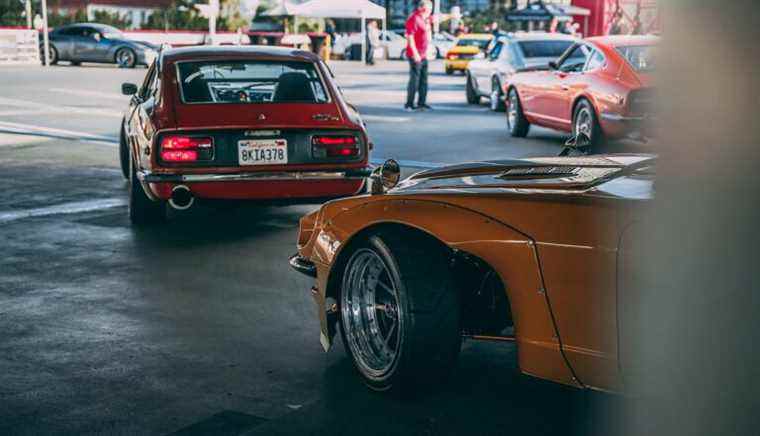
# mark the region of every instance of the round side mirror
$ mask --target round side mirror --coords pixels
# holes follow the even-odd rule
[[[138,89],[137,85],[130,83],[123,83],[121,88],[123,96],[124,95],[130,96],[137,93]]]
[[[400,165],[394,159],[390,159],[382,163],[384,164],[376,169],[371,176],[372,184],[372,194],[381,194],[395,187],[400,182]]]

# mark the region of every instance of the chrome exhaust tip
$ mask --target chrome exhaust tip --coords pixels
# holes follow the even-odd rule
[[[184,185],[178,185],[173,188],[170,198],[168,202],[173,209],[181,211],[189,209],[194,203],[194,197],[192,193],[188,187]]]

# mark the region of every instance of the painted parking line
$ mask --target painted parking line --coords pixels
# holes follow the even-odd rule
[[[383,115],[361,115],[362,119],[365,121],[375,123],[405,123],[411,121],[411,118],[407,117],[381,116]]]
[[[96,135],[63,129],[53,128],[25,124],[0,121],[0,132],[5,133],[21,135],[39,136],[56,139],[74,140],[94,143],[111,147],[117,147],[119,142],[118,138],[102,135]]]
[[[110,117],[123,117],[123,111],[115,110],[103,107],[84,107],[65,105],[54,105],[26,100],[17,99],[5,97],[0,97],[0,105],[12,107],[17,107],[29,110],[29,109],[44,110],[62,114],[71,114]]]
[[[53,92],[86,97],[93,97],[97,98],[117,100],[123,102],[129,101],[129,97],[122,94],[116,93],[101,92],[97,91],[75,89],[63,88],[50,88],[49,91]]]
[[[111,198],[109,199],[103,199],[66,203],[47,207],[30,209],[15,211],[0,212],[0,223],[6,223],[29,218],[56,215],[75,214],[100,210],[113,208],[127,205],[127,200]]]
[[[113,147],[118,146],[119,142],[118,138],[101,135],[95,135],[84,132],[30,125],[25,124],[0,121],[0,132],[4,133],[34,135],[62,139],[90,142]],[[403,167],[423,168],[424,169],[441,167],[446,164],[440,163],[411,160],[396,160]],[[388,159],[385,158],[371,158],[370,163],[380,165]]]

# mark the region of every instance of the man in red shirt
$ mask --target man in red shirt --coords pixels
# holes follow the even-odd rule
[[[410,65],[410,72],[405,110],[410,111],[417,109],[424,110],[432,109],[426,102],[428,87],[428,66],[427,51],[432,38],[432,4],[430,0],[420,0],[416,9],[410,16],[406,23],[407,55]],[[415,106],[415,98],[418,94],[417,104]]]

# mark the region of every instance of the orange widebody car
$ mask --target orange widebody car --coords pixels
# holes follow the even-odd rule
[[[631,327],[617,317],[625,298],[618,286],[620,254],[627,230],[644,212],[652,196],[654,158],[647,155],[611,155],[573,158],[547,158],[465,164],[420,172],[398,184],[398,166],[391,160],[373,175],[373,194],[330,202],[301,220],[297,254],[289,261],[296,270],[316,278],[312,291],[321,324],[321,342],[327,351],[340,329],[345,347],[366,384],[378,391],[435,381],[454,366],[463,338],[516,341],[519,369],[526,374],[573,386],[619,392],[623,386],[621,331]]]

